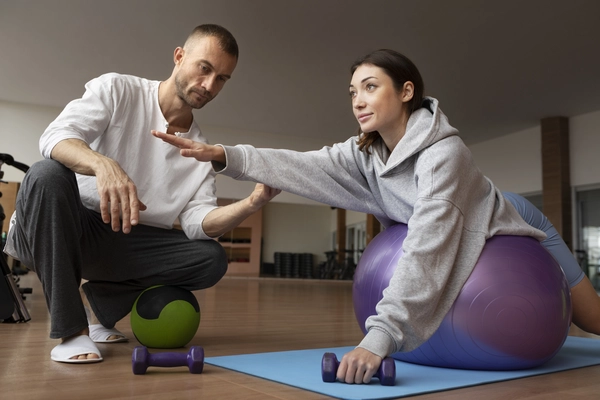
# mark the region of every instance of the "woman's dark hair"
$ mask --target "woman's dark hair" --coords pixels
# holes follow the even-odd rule
[[[397,91],[401,91],[405,82],[409,81],[413,83],[414,89],[413,97],[407,104],[410,113],[422,107],[424,92],[424,84],[420,72],[412,61],[402,54],[393,50],[385,49],[381,49],[372,52],[360,58],[354,62],[351,68],[351,74],[353,74],[359,66],[367,64],[381,68],[392,80]],[[359,130],[359,138],[358,140],[359,150],[364,150],[368,153],[371,146],[380,136],[377,131],[366,133]]]

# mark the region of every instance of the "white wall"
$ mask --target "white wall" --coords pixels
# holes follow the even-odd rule
[[[476,162],[485,175],[489,177],[500,189],[525,194],[542,192],[541,137],[541,129],[539,125],[529,129],[513,133],[499,138],[474,145],[470,147]],[[575,188],[582,186],[600,184],[600,164],[599,160],[600,144],[600,111],[585,114],[569,118],[569,124],[571,176],[571,185]]]
[[[486,176],[492,180],[496,186],[505,191],[520,193],[540,192],[542,188],[541,141],[540,127],[536,126],[529,129],[470,146],[475,162]]]
[[[25,164],[30,165],[37,161],[42,159],[38,145],[39,137],[46,128],[56,117],[60,113],[61,109],[50,107],[31,106],[0,101],[0,153],[5,153],[13,156],[15,160]],[[9,181],[22,181],[24,173],[10,166],[2,166],[2,171],[5,171],[4,180]]]
[[[589,185],[595,185],[600,183],[600,110],[595,112],[582,115],[569,120],[570,140],[571,185],[575,187]]]

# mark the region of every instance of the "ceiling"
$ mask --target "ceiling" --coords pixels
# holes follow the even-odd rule
[[[163,0],[30,0],[4,1],[0,3],[0,100],[29,104],[63,107],[68,101],[81,96],[86,81],[105,72],[118,72],[162,80],[169,77],[173,67],[172,54],[197,24],[216,23],[226,27],[236,36],[240,49],[240,60],[233,76],[217,99],[195,114],[200,125],[281,135],[292,135],[329,141],[341,141],[357,132],[347,92],[350,77],[349,67],[356,58],[376,48],[392,48],[405,54],[415,62],[424,77],[427,94],[438,98],[444,111],[469,145],[538,125],[540,119],[553,116],[571,117],[600,109],[600,1],[506,0],[501,1],[467,0],[439,0],[417,1],[393,0]]]

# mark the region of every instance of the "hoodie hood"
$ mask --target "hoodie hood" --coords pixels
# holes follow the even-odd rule
[[[381,163],[380,175],[384,175],[393,170],[405,161],[422,150],[441,140],[458,134],[458,130],[449,124],[448,119],[439,107],[439,103],[437,99],[429,97],[425,97],[421,108],[413,112],[408,121],[405,134],[390,154],[383,140],[377,141],[374,145],[374,152]]]

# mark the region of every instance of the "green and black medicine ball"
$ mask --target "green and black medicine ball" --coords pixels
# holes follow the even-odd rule
[[[196,333],[200,322],[200,309],[196,298],[190,291],[174,286],[155,286],[147,289],[140,294],[134,303],[130,318],[132,330],[137,340],[146,347],[163,349],[183,347],[189,343]]]

